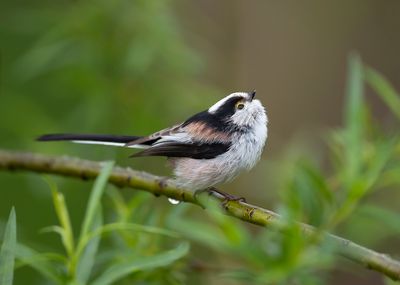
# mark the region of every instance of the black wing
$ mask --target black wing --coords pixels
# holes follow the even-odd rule
[[[225,153],[230,148],[230,144],[224,143],[189,143],[168,142],[153,146],[147,149],[137,153],[130,157],[153,156],[180,157],[185,157],[197,159],[210,159],[214,158],[219,155]]]

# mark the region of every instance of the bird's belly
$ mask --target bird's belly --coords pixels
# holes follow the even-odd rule
[[[227,182],[235,177],[244,170],[248,170],[253,167],[258,160],[261,152],[261,150],[255,152],[255,148],[251,149],[247,148],[241,149],[232,149],[226,153],[212,159],[175,158],[173,161],[174,168],[174,172],[178,185],[185,188],[195,190],[205,189],[220,183]]]
[[[178,185],[185,188],[195,190],[201,190],[229,180],[233,178],[238,174],[237,167],[232,163],[226,162],[219,159],[202,159],[180,158],[178,159],[174,159],[174,172]]]

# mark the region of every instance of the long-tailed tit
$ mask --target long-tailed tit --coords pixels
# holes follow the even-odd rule
[[[152,156],[167,156],[172,163],[177,184],[182,187],[196,191],[209,188],[219,183],[231,180],[242,171],[251,169],[257,162],[260,157],[267,138],[267,118],[265,110],[259,100],[254,99],[256,91],[248,93],[241,92],[233,93],[222,99],[206,110],[196,114],[182,123],[162,130],[147,136],[125,136],[86,134],[50,134],[39,137],[38,141],[70,141],[78,143],[108,145],[143,149],[135,154],[131,157]]]

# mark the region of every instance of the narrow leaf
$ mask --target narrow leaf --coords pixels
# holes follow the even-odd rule
[[[371,188],[379,179],[384,169],[388,162],[392,157],[396,144],[396,139],[393,139],[382,142],[376,144],[376,152],[374,153],[374,157],[370,159],[370,164],[365,176],[366,186],[367,190]]]
[[[122,231],[131,231],[151,234],[162,235],[175,238],[178,238],[179,236],[177,233],[170,230],[165,229],[151,226],[137,224],[131,223],[119,222],[117,223],[112,223],[104,225],[105,226],[98,227],[87,236],[87,243],[91,239],[95,237],[109,232]]]
[[[56,284],[65,284],[61,274],[58,272],[57,263],[54,261],[58,261],[61,269],[65,261],[65,257],[60,255],[54,254],[43,254],[39,253],[27,246],[19,243],[16,249],[16,256],[22,265],[28,265],[36,270],[48,279],[52,281]]]
[[[83,223],[82,229],[80,235],[81,237],[85,236],[88,232],[92,224],[96,214],[96,211],[100,203],[100,200],[107,182],[109,176],[111,172],[115,162],[107,162],[104,166],[100,174],[96,180],[90,196],[88,204]]]
[[[177,246],[175,249],[151,256],[140,258],[139,261],[135,255],[134,260],[127,260],[122,262],[118,264],[113,265],[104,272],[91,284],[94,285],[104,285],[113,284],[118,280],[135,272],[154,269],[155,268],[167,266],[177,260],[181,258],[188,253],[189,249],[189,243],[185,242]]]
[[[359,172],[361,167],[361,158],[360,147],[362,139],[363,127],[363,107],[364,109],[363,92],[362,63],[358,55],[352,55],[349,60],[348,74],[346,95],[345,118],[345,126],[346,159],[347,164],[346,169],[346,182],[351,184]]]
[[[89,278],[95,262],[95,256],[96,256],[101,236],[96,236],[88,242],[88,238],[94,230],[102,226],[103,222],[101,207],[101,199],[109,176],[115,163],[113,162],[107,162],[101,171],[94,184],[88,203],[78,244],[72,265],[75,269],[76,273],[74,277],[78,282],[78,284],[86,284]]]
[[[368,83],[375,91],[392,111],[394,115],[396,115],[399,120],[400,118],[400,94],[398,93],[384,76],[373,68],[367,67],[369,68],[365,68],[365,78]]]
[[[83,247],[84,249],[81,255],[78,253],[80,256],[76,272],[76,276],[77,284],[87,284],[93,267],[95,263],[95,259],[98,249],[100,243],[101,237],[100,235],[94,235]],[[102,218],[101,207],[97,210],[97,214],[93,223],[93,231],[98,228],[102,226],[103,222]],[[85,236],[89,236],[90,232]]]
[[[381,207],[371,204],[366,204],[368,205],[363,205],[358,209],[358,213],[374,221],[375,221],[386,228],[386,229],[391,230],[397,233],[400,233],[400,226],[399,222],[400,218],[400,214],[392,210]]]
[[[3,243],[0,252],[0,284],[5,285],[11,285],[13,282],[13,277],[15,257],[16,243],[16,216],[14,208],[12,208],[9,217],[6,227],[4,237]]]
[[[49,183],[50,187],[51,187],[54,207],[60,224],[62,228],[55,231],[60,234],[63,244],[68,256],[72,256],[74,249],[74,239],[73,232],[68,211],[63,194],[57,191],[57,187],[53,183]],[[57,228],[52,228],[55,229]]]

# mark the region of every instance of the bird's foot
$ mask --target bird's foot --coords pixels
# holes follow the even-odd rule
[[[209,195],[218,194],[218,195],[223,197],[222,205],[225,207],[226,204],[231,201],[246,202],[246,199],[243,197],[234,196],[234,195],[221,191],[214,187],[209,187],[209,188],[202,190],[197,190],[194,195],[196,201],[197,199],[197,195],[203,193],[203,192],[207,192]]]

